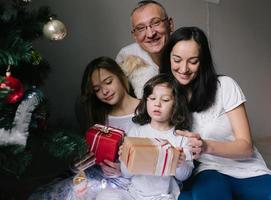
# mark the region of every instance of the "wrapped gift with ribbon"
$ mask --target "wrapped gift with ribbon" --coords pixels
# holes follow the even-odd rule
[[[176,169],[179,156],[180,152],[175,148],[166,140],[159,139],[155,138],[149,138],[129,137],[125,137],[121,156],[121,160],[126,166],[129,172],[136,174],[144,175],[167,176],[176,175]]]
[[[102,125],[98,124],[95,124],[95,125],[88,129],[88,130],[86,134],[86,140],[89,147],[90,152],[93,152],[95,156],[96,160],[95,162],[98,164],[104,160],[106,159],[113,162],[116,160],[118,152],[119,147],[123,139],[124,135],[125,134],[123,130],[112,127]]]
[[[81,159],[77,160],[76,160],[72,163],[70,168],[73,172],[77,173],[77,172],[85,170],[90,167],[91,167],[96,164],[95,161],[96,159],[93,152],[87,152]]]

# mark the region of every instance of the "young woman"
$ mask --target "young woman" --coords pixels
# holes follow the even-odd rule
[[[118,64],[113,59],[106,57],[100,57],[91,61],[86,68],[83,75],[81,87],[81,98],[86,121],[85,129],[97,123],[110,126],[124,130],[127,133],[133,124],[132,119],[135,109],[139,102],[139,100],[129,95],[129,85],[125,75]],[[105,160],[101,165],[104,173],[109,176],[116,176],[120,175],[119,163],[115,163]]]
[[[193,119],[192,132],[184,131],[177,131],[179,134],[189,136],[191,149],[200,163],[192,180],[191,190],[188,192],[182,192],[179,198],[183,200],[191,199],[196,200],[214,200],[218,199],[223,200],[229,200],[233,199],[244,200],[253,200],[258,199],[265,200],[270,199],[271,195],[269,187],[271,184],[271,172],[267,167],[262,157],[252,143],[251,134],[245,107],[246,98],[237,83],[231,78],[227,76],[217,76],[213,64],[207,38],[203,31],[196,27],[182,27],[177,30],[171,35],[162,55],[162,65],[160,69],[161,73],[167,73],[173,75],[178,82],[186,89],[189,99],[189,108],[193,115]]]
[[[189,129],[190,122],[187,107],[186,98],[181,88],[173,78],[165,74],[161,74],[154,77],[147,82],[144,87],[143,97],[140,102],[136,110],[136,114],[133,120],[136,124],[130,131],[129,136],[166,139],[174,146],[180,150],[180,155],[175,178],[172,176],[157,176],[135,175],[131,174],[127,169],[125,165],[121,162],[121,170],[124,177],[131,177],[131,184],[129,187],[128,191],[117,190],[117,192],[110,191],[108,195],[107,191],[98,195],[99,199],[106,199],[106,197],[113,199],[129,199],[154,200],[162,199],[164,200],[177,199],[180,192],[179,187],[175,179],[176,178],[180,181],[186,180],[191,174],[193,167],[190,151],[186,148],[187,144],[187,140],[184,136],[175,136],[175,128],[185,130]]]

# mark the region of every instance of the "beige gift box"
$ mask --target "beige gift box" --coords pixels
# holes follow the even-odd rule
[[[125,137],[124,141],[123,146],[121,157],[122,162],[126,165],[128,171],[134,174],[148,175],[163,176],[170,176],[176,174],[176,169],[178,160],[180,153],[177,149],[172,146],[167,140],[163,140],[155,138],[126,137]]]

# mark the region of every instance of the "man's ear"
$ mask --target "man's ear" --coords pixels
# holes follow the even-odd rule
[[[170,32],[171,34],[174,30],[174,25],[173,18],[171,17],[170,16],[168,20]]]
[[[136,34],[131,32],[131,34],[133,38],[135,41],[136,43],[137,41],[137,37],[134,35]]]

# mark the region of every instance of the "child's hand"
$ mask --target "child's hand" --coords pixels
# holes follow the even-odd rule
[[[178,149],[180,153],[177,165],[177,167],[181,167],[179,166],[181,165],[185,162],[186,158],[186,156],[184,152],[183,153],[183,148],[181,147],[176,148]]]
[[[104,160],[104,161],[100,163],[101,168],[104,174],[108,176],[112,176],[117,177],[121,175],[120,164],[121,163],[112,162],[108,160]]]
[[[123,148],[123,146],[122,144],[119,148],[118,154],[120,158],[121,157]]]

